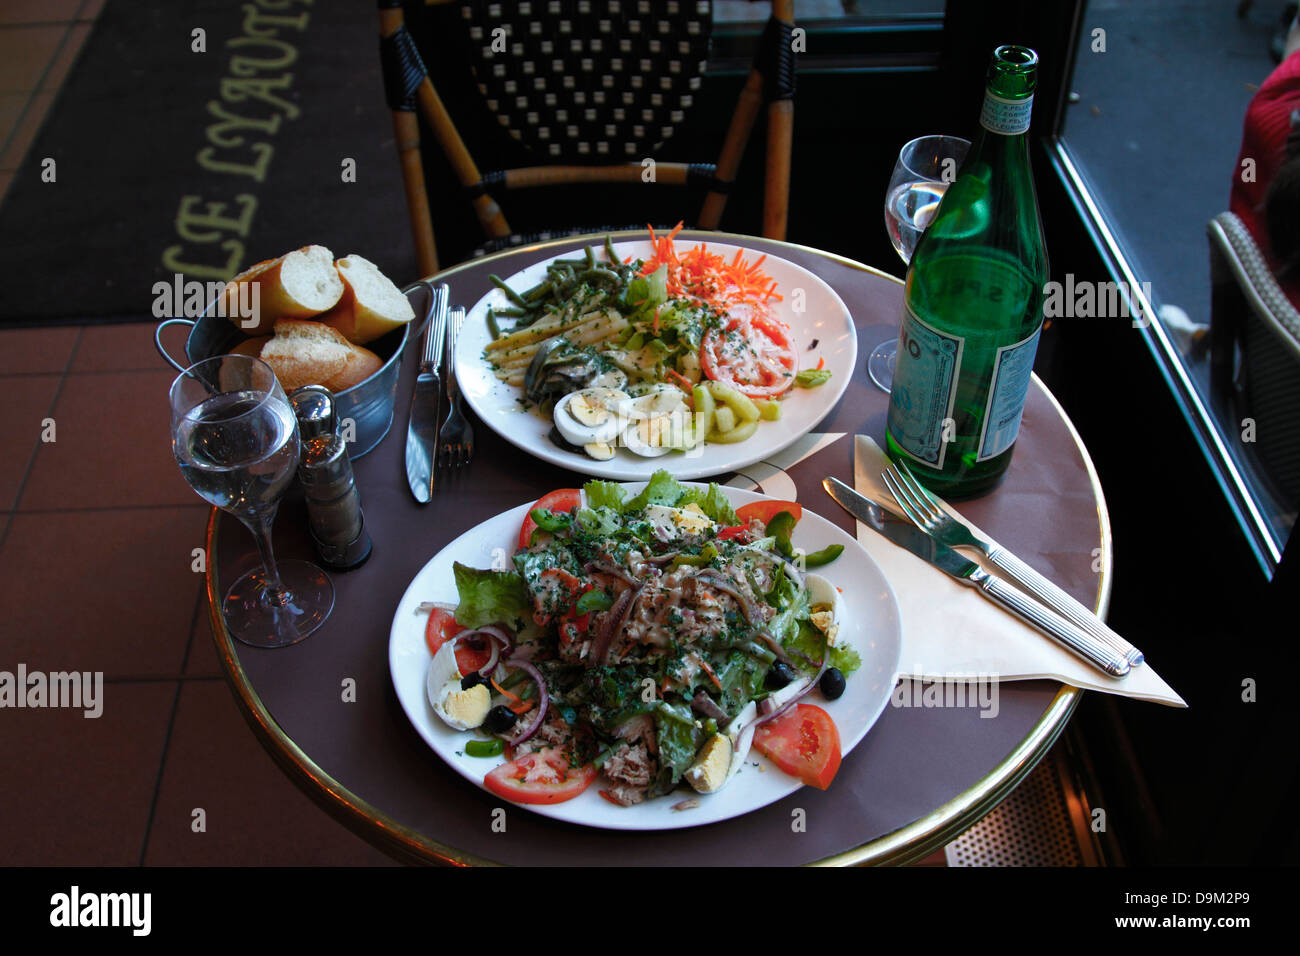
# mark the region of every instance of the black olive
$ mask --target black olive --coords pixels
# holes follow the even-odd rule
[[[824,672],[819,683],[819,687],[824,697],[829,700],[836,700],[845,692],[846,682],[844,675],[838,668],[830,667]]]
[[[488,679],[483,676],[481,672],[474,672],[463,677],[461,681],[461,687],[462,691],[471,689],[471,688],[480,684],[488,684]]]
[[[510,729],[516,723],[517,717],[506,705],[498,705],[490,710],[482,725],[482,729],[490,733],[501,733]]]
[[[769,670],[765,680],[765,686],[772,690],[777,690],[786,686],[798,676],[790,665],[778,660]]]

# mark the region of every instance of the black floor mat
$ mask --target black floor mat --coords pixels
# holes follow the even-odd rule
[[[0,207],[0,324],[48,324],[63,321],[156,321],[154,284],[177,274],[207,282],[311,242],[328,246],[339,256],[354,252],[374,261],[400,285],[417,278],[389,112],[385,104],[378,54],[378,25],[373,2],[333,0],[327,3],[141,2],[110,0]],[[202,30],[206,52],[196,52],[196,31]]]

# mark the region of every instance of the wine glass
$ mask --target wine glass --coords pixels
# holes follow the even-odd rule
[[[183,476],[201,497],[238,518],[253,534],[264,566],[237,579],[224,597],[222,609],[228,629],[240,642],[258,647],[280,647],[297,643],[321,625],[332,609],[335,589],[327,575],[312,563],[293,559],[276,563],[271,546],[271,527],[281,499],[294,477],[299,462],[300,444],[296,416],[271,368],[260,359],[242,355],[223,355],[196,363],[175,379],[170,390],[172,445]]]
[[[905,264],[909,263],[918,241],[937,210],[948,185],[954,180],[970,147],[969,141],[955,136],[929,135],[912,140],[902,147],[887,189],[884,208],[886,226],[893,246]],[[868,357],[868,373],[877,386],[887,392],[891,389],[898,339],[894,337],[878,345]]]

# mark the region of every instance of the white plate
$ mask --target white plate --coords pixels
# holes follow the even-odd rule
[[[646,480],[661,467],[683,480],[722,474],[755,463],[790,445],[820,422],[842,396],[856,365],[857,339],[852,317],[840,297],[820,278],[798,265],[769,254],[760,267],[778,283],[776,291],[784,298],[775,308],[776,315],[790,327],[801,369],[815,367],[822,358],[832,377],[824,384],[813,389],[793,388],[782,402],[782,420],[762,423],[750,439],[734,444],[709,444],[685,453],[673,452],[658,458],[642,458],[621,447],[612,459],[602,462],[583,454],[562,450],[547,438],[553,424],[536,409],[525,411],[520,403],[524,392],[497,379],[482,354],[490,339],[486,321],[486,308],[511,306],[504,292],[497,288],[476,303],[466,317],[453,361],[462,392],[482,421],[508,441],[536,457],[580,473],[608,479]],[[556,258],[573,257],[572,251],[536,264],[505,279],[507,285],[521,293],[544,279],[547,265]],[[650,258],[653,251],[649,240],[614,243],[620,257]],[[709,241],[708,249],[730,258],[742,247]],[[746,261],[754,262],[763,252],[744,249]],[[677,249],[684,252],[697,241],[677,240]],[[597,255],[603,261],[603,243],[596,243]]]
[[[839,639],[856,648],[863,666],[848,677],[844,696],[827,703],[815,690],[808,700],[826,709],[838,726],[844,758],[863,738],[888,703],[899,667],[901,640],[899,608],[894,593],[877,564],[855,540],[832,523],[804,509],[793,542],[811,552],[838,542],[845,547],[840,557],[817,571],[840,589],[843,609]],[[390,670],[398,700],[418,733],[447,764],[475,785],[482,787],[485,775],[505,759],[465,756],[464,747],[474,734],[454,731],[434,713],[425,693],[430,656],[424,638],[427,615],[417,609],[421,602],[457,603],[452,562],[485,569],[512,553],[524,517],[532,502],[492,518],[456,539],[439,553],[415,576],[396,609],[390,636]],[[803,786],[798,779],[783,773],[752,748],[743,769],[720,792],[703,796],[686,789],[630,807],[615,806],[598,795],[599,782],[573,800],[553,805],[530,805],[525,808],[562,821],[610,829],[645,830],[684,828],[728,819],[760,808],[786,796]],[[762,495],[738,489],[722,488],[734,506],[764,499]],[[700,803],[696,809],[674,811],[671,806],[693,795]]]

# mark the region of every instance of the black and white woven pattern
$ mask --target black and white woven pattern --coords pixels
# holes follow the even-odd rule
[[[710,0],[526,0],[482,2],[463,3],[477,82],[489,109],[508,132],[548,162],[623,162],[649,156],[671,137],[698,93],[708,53],[712,17]]]

